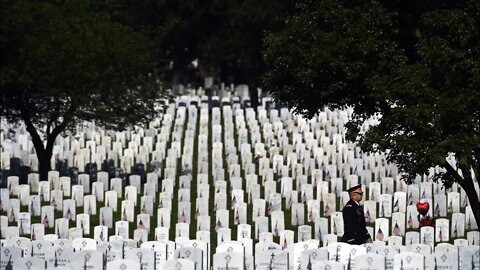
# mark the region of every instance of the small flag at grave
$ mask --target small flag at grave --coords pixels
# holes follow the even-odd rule
[[[396,222],[394,227],[393,230],[393,235],[396,236],[400,236],[401,230],[397,222]]]
[[[331,215],[330,214],[330,208],[328,204],[325,206],[324,213],[324,215],[327,216]]]
[[[384,237],[384,235],[381,229],[382,228],[379,228],[377,233],[376,236],[376,240],[383,241]]]
[[[216,228],[215,226],[216,230],[217,230],[224,227],[222,226],[224,225],[222,225],[220,220],[218,220],[216,224]]]
[[[370,223],[372,219],[371,216],[370,211],[368,208],[365,214],[365,219],[367,223]]]
[[[410,213],[408,220],[407,221],[408,228],[412,228],[413,226],[413,219]]]
[[[55,198],[52,194],[52,200],[51,204],[54,208],[54,210],[57,210],[58,205],[56,200],[55,199]]]
[[[73,219],[72,218],[72,212],[69,206],[66,212],[64,217],[69,220]]]
[[[122,214],[122,220],[124,221],[128,221],[127,214],[126,215],[126,210],[125,208]]]
[[[81,218],[80,225],[82,233],[82,238],[85,234],[85,229],[84,220],[82,219]]]
[[[46,213],[43,219],[43,222],[42,222],[47,229],[49,226],[49,221],[47,215]]]
[[[397,198],[394,203],[393,211],[396,212],[398,212],[399,209],[398,200]]]
[[[100,232],[99,239],[102,241],[104,241],[104,236],[103,229],[102,228]]]
[[[179,218],[179,223],[185,223],[186,222],[186,218],[184,210],[182,210],[182,213],[180,217]]]
[[[234,211],[236,212],[235,215],[235,224],[239,224],[240,222],[239,211],[238,210]]]
[[[163,215],[161,215],[160,223],[160,227],[164,227],[164,222]]]
[[[12,208],[10,212],[9,218],[9,222],[13,222],[15,218],[15,215],[13,207]]]
[[[137,226],[137,229],[145,229],[145,226],[142,219],[141,218]]]

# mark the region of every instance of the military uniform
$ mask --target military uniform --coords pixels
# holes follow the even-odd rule
[[[342,211],[343,215],[344,225],[344,234],[341,241],[351,244],[355,244],[359,245],[362,244],[367,243],[368,239],[371,238],[366,228],[366,223],[364,214],[363,210],[354,200],[350,199],[345,206]]]

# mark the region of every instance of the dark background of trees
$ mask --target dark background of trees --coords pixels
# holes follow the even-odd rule
[[[168,75],[168,79],[173,80],[175,75],[180,75],[177,81],[184,84],[203,85],[202,77],[212,76],[217,83],[222,82],[260,86],[262,76],[267,69],[262,55],[263,38],[266,31],[279,31],[283,24],[284,17],[294,11],[294,1],[286,0],[277,1],[259,0],[226,1],[216,0],[212,1],[196,0],[181,1],[169,0],[113,0],[97,3],[98,9],[111,14],[113,20],[132,27],[148,36],[153,42],[152,50],[156,56],[158,66],[162,68]],[[191,64],[194,59],[198,59],[199,66],[195,69]]]

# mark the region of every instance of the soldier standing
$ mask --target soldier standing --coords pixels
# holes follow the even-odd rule
[[[364,213],[362,208],[359,203],[363,197],[362,185],[356,185],[347,190],[349,194],[350,199],[347,203],[343,209],[344,234],[341,241],[351,244],[356,244],[358,245],[366,243],[371,243],[372,239],[366,228],[366,223]]]

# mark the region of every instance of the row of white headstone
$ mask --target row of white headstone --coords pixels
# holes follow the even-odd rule
[[[111,228],[113,224],[112,217],[114,212],[118,211],[117,192],[113,190],[105,192],[95,192],[91,195],[79,196],[73,196],[73,198],[83,198],[83,200],[67,199],[63,200],[62,192],[54,190],[50,193],[42,193],[38,195],[26,195],[20,196],[23,192],[17,194],[20,198],[3,199],[7,215],[2,217],[2,223],[5,231],[9,221],[18,223],[19,232],[15,233],[15,227],[11,228],[13,232],[9,237],[13,235],[35,233],[40,236],[42,225],[52,228],[56,225],[56,230],[63,236],[67,235],[69,220],[77,221],[77,228],[71,228],[70,238],[75,238],[85,234],[90,235],[90,228],[89,215],[97,215],[97,201],[104,202],[107,207],[100,208],[100,219],[103,225]],[[372,234],[378,240],[387,240],[391,230],[393,236],[405,236],[405,243],[418,243],[419,236],[417,232],[405,232],[405,214],[401,212],[395,212],[391,215],[394,226],[390,229],[390,221],[385,218],[377,218],[374,214],[370,216],[369,212],[376,213],[376,209],[370,212],[369,201],[366,201],[366,209],[367,217],[375,219],[375,235],[371,227]],[[452,228],[450,232],[448,219],[437,219],[435,237],[420,237],[420,239],[430,239],[429,243],[448,241],[450,236],[456,238],[465,236],[465,229],[471,230],[471,222],[465,223],[463,213],[453,213]],[[125,200],[121,200],[122,206],[122,220],[116,223],[116,231],[123,232],[128,237],[128,222],[134,222],[134,208],[137,201],[137,187],[128,185],[125,189]],[[320,231],[341,235],[343,226],[341,215],[337,212],[328,213],[324,211],[324,216],[330,216],[330,230],[328,226],[328,220],[320,215],[313,217],[311,221],[316,221],[315,237],[322,237]],[[153,204],[155,196],[146,195],[141,197],[140,208],[141,214],[137,215],[137,228],[150,228],[150,218],[154,213]],[[310,226],[304,226],[305,209],[296,206],[302,206],[302,203],[294,203],[291,211],[298,214],[292,216],[291,224],[298,225],[298,240],[310,239],[312,232]],[[171,221],[170,216],[172,193],[166,196],[160,195],[161,204],[157,210],[158,222],[157,226],[170,228]],[[251,217],[256,223],[255,236],[258,240],[262,222],[262,218],[265,214],[265,200],[257,199],[253,201],[255,207]],[[197,198],[196,218],[200,219],[197,224],[209,229],[210,217],[203,221],[202,216],[208,213],[208,199]],[[188,226],[180,226],[184,223],[190,223],[190,210],[181,207],[178,213],[180,224],[177,224],[177,234],[183,235],[188,234]],[[272,217],[272,232],[279,234],[283,231],[284,225],[274,226],[274,224],[285,224],[281,208],[270,213]],[[228,227],[229,213],[226,209],[217,209],[217,223],[226,225],[221,227]],[[42,216],[42,224],[32,224],[33,230],[30,229],[30,216]],[[476,231],[467,233],[467,237],[473,243],[478,243]],[[236,204],[244,203],[240,192],[234,204],[235,213],[240,211]],[[234,221],[235,225],[245,224],[245,212]],[[63,219],[53,220],[54,211],[63,211]],[[29,212],[19,213],[20,205],[29,205]],[[415,223],[409,225],[407,220],[407,228],[418,228],[418,220],[415,216]],[[76,215],[76,206],[84,206],[84,213]],[[102,183],[96,182],[93,190],[103,190]],[[2,189],[3,198],[8,198],[9,189]],[[309,219],[311,216],[313,200],[309,200]],[[154,191],[155,187],[148,184],[144,191]],[[94,229],[106,238],[103,229]],[[263,219],[266,227],[268,232],[269,224],[268,219]],[[81,190],[82,186],[74,186],[73,191]],[[29,185],[18,186],[19,188],[28,190]],[[179,197],[189,198],[189,191]],[[50,202],[50,205],[40,206],[43,201]],[[408,206],[409,212],[413,212],[414,206]],[[190,200],[186,199],[178,202],[187,202],[187,207]],[[293,241],[293,236],[286,238]],[[424,235],[431,235],[429,231]],[[285,209],[289,208],[287,203]],[[201,231],[201,227],[196,228]]]
[[[63,199],[64,189],[50,191],[46,181],[40,183],[47,184],[46,191],[36,195],[29,195],[29,185],[16,186],[22,191],[11,194],[20,198],[9,198],[9,189],[1,189],[3,210],[7,210],[7,216],[1,216],[2,237],[10,237],[27,234],[34,236],[43,235],[42,225],[48,228],[54,228],[63,237],[74,239],[83,235],[90,235],[90,215],[100,215],[100,226],[95,227],[95,239],[100,240],[107,239],[106,229],[102,227],[113,228],[113,213],[118,211],[118,193],[114,190],[104,192],[103,182],[96,182],[91,195],[72,195],[73,199]],[[407,207],[410,216],[406,223],[404,211],[400,210],[391,214],[392,220],[376,217],[376,205],[371,206],[371,201],[366,201],[365,210],[368,220],[375,221],[375,230],[369,227],[376,240],[387,240],[390,236],[405,236],[405,243],[417,243],[419,236],[417,232],[409,232],[405,233],[406,229],[418,228],[418,218],[412,219],[412,213],[417,210],[412,204]],[[279,235],[286,227],[280,198],[278,210],[269,205],[267,216],[271,216],[271,223],[266,216],[265,199],[254,199],[253,204],[252,218],[255,222],[255,239],[259,238],[261,232],[268,232],[270,227],[274,235]],[[308,213],[307,220],[315,223],[315,237],[319,239],[328,232],[338,235],[343,233],[343,220],[340,212],[335,212],[335,198],[331,192],[333,198],[332,211],[319,212],[319,203],[313,208],[314,200],[309,200],[307,205]],[[431,239],[427,242],[432,245],[436,242],[448,242],[450,237],[456,238],[465,236],[465,230],[473,230],[471,219],[466,223],[464,213],[453,213],[451,222],[446,219],[437,219],[434,237],[419,237],[423,239]],[[147,232],[139,233],[139,238],[147,239],[150,228],[150,219],[154,214],[154,202],[156,198],[154,194],[156,186],[147,183],[140,201],[140,214],[136,215],[136,224],[138,229],[146,229]],[[138,199],[137,186],[126,186],[125,191],[125,200],[121,200],[121,220],[115,223],[116,232],[121,232],[122,236],[129,237],[129,222],[134,222],[134,212]],[[179,205],[178,216],[179,224],[176,224],[177,235],[188,235],[191,216],[190,190],[182,188],[178,190]],[[169,192],[160,192],[158,210],[156,211],[158,232],[166,231],[160,227],[170,228],[173,190],[172,181],[163,181],[170,183]],[[311,238],[312,228],[305,224],[305,212],[303,203],[293,203],[292,207],[291,224],[298,226],[298,240],[306,240]],[[203,198],[197,198],[195,214],[198,232],[210,228],[208,197],[206,194]],[[246,224],[246,204],[243,200],[243,192],[235,194],[238,189],[233,189],[232,207],[235,214],[234,225]],[[229,228],[229,213],[224,199],[220,204],[216,199],[216,228]],[[478,231],[469,231],[466,237],[473,243],[478,243]],[[31,224],[31,216],[40,216],[42,223]],[[54,211],[62,211],[63,218],[54,220]],[[83,194],[82,185],[72,187],[74,194],[79,190]],[[217,193],[223,194],[227,192],[224,185],[223,188],[217,187]],[[77,206],[83,206],[85,213],[77,214]],[[69,229],[69,221],[76,221],[77,227]],[[20,205],[28,206],[28,212],[20,212]],[[8,222],[17,222],[18,225],[8,229]],[[293,242],[293,235],[286,234],[287,242]],[[97,210],[97,202],[104,202],[105,206]],[[181,177],[186,187],[189,182],[188,177]],[[424,227],[424,236],[432,233]],[[405,199],[399,206],[405,209]],[[41,206],[42,201],[51,204]],[[324,209],[330,204],[323,202]],[[241,228],[239,232],[251,230]],[[328,225],[328,217],[330,217],[330,229]],[[290,209],[287,201],[285,208]],[[228,231],[227,239],[231,238]],[[4,233],[7,228],[10,233]],[[472,211],[468,205],[467,210]]]
[[[5,269],[8,264],[13,265],[15,269],[71,269],[104,269],[125,264],[126,269],[146,269],[213,269],[217,270],[229,268],[248,269],[407,269],[477,269],[480,265],[480,251],[476,245],[462,245],[438,244],[433,253],[428,245],[416,244],[405,246],[396,246],[386,245],[382,242],[376,242],[359,246],[342,243],[332,243],[325,247],[319,247],[319,241],[311,240],[297,243],[287,251],[277,244],[262,242],[255,245],[255,257],[241,242],[231,241],[218,246],[215,250],[212,263],[210,260],[210,244],[200,240],[186,240],[182,242],[169,242],[153,241],[143,243],[140,247],[134,246],[128,241],[120,241],[100,242],[87,238],[80,238],[73,241],[62,239],[57,239],[52,235],[47,235],[44,240],[31,241],[21,238],[2,241],[0,251],[0,269]]]
[[[327,191],[338,189],[333,193],[334,197],[341,195],[341,198],[344,198],[345,193],[337,192],[343,190],[335,183],[342,183],[343,181],[338,181],[337,171],[340,171],[340,175],[348,170],[342,168],[349,167],[351,173],[354,170],[361,175],[358,177],[356,181],[359,181],[358,178],[366,185],[366,187],[375,186],[376,183],[371,181],[383,180],[385,177],[376,177],[386,173],[386,169],[375,169],[378,168],[377,164],[381,164],[382,158],[375,157],[362,160],[360,157],[355,158],[355,151],[348,151],[348,149],[338,152],[337,149],[345,149],[341,136],[334,136],[339,134],[332,134],[332,137],[337,139],[331,140],[330,139],[325,140],[323,136],[315,139],[315,141],[320,141],[320,144],[324,146],[324,151],[316,151],[318,148],[312,148],[315,145],[310,137],[313,136],[314,132],[308,132],[311,127],[310,124],[305,123],[307,121],[297,118],[296,122],[289,118],[295,118],[282,111],[284,116],[287,115],[284,119],[288,131],[290,126],[292,131],[296,129],[302,131],[305,135],[293,134],[294,144],[289,147],[288,139],[286,139],[284,128],[278,128],[276,132],[277,136],[271,136],[267,134],[274,133],[271,132],[272,126],[280,127],[279,121],[275,121],[276,118],[274,111],[270,111],[270,120],[266,117],[266,110],[259,110],[259,121],[257,121],[254,112],[252,116],[252,110],[247,110],[247,122],[242,122],[243,112],[240,109],[235,111],[235,126],[231,120],[233,113],[227,109],[223,109],[224,125],[223,125],[224,135],[222,136],[221,114],[220,110],[212,110],[212,122],[213,125],[212,131],[213,131],[212,142],[213,142],[212,160],[213,160],[212,175],[218,184],[219,190],[223,191],[218,194],[225,194],[227,184],[222,179],[225,179],[222,157],[227,156],[227,165],[231,177],[229,183],[231,187],[238,187],[238,182],[242,183],[242,179],[237,180],[240,175],[239,171],[243,170],[244,173],[247,174],[247,181],[256,177],[253,175],[256,166],[247,160],[252,160],[252,147],[248,144],[248,138],[250,136],[251,142],[255,142],[254,153],[257,153],[265,158],[258,159],[259,173],[261,176],[261,184],[256,183],[257,180],[252,181],[254,184],[249,183],[246,188],[249,199],[252,195],[255,199],[248,202],[255,204],[255,200],[263,200],[263,209],[265,209],[265,203],[268,202],[269,208],[271,207],[272,220],[267,218],[266,226],[268,232],[269,228],[268,224],[271,221],[271,232],[276,234],[281,233],[281,225],[275,229],[278,224],[283,219],[282,204],[278,210],[273,207],[278,207],[279,203],[274,203],[275,200],[278,202],[278,196],[276,196],[276,188],[266,188],[269,187],[274,179],[273,176],[276,173],[281,173],[282,175],[288,175],[295,179],[297,183],[301,183],[302,176],[305,168],[305,173],[307,172],[313,175],[313,168],[317,167],[324,167],[316,169],[316,176],[322,176],[324,171],[328,179],[321,179],[326,180],[327,189],[329,184],[332,186],[331,189]],[[175,182],[174,180],[176,177],[176,159],[182,155],[182,168],[188,167],[192,168],[191,163],[194,145],[193,142],[195,138],[195,128],[197,123],[194,109],[188,108],[189,115],[187,124],[187,130],[184,132],[184,127],[186,118],[186,109],[181,109],[185,107],[176,108],[174,105],[169,108],[171,114],[168,113],[163,116],[163,123],[160,134],[156,135],[160,144],[159,147],[152,151],[153,156],[157,155],[162,162],[166,162],[166,169],[164,172],[165,178],[162,180],[162,191],[169,194],[164,194],[166,198],[170,196],[170,199],[166,199],[166,205],[170,200],[170,204]],[[200,140],[197,147],[199,153],[204,153],[199,155],[198,160],[200,164],[199,169],[202,175],[210,175],[208,160],[208,138],[210,134],[208,129],[209,119],[208,111],[204,109],[200,113],[200,134],[198,140]],[[310,196],[306,190],[310,190],[308,185],[317,186],[317,181],[312,181],[312,183],[304,183],[304,187],[297,185],[297,190],[290,189],[288,184],[283,184],[283,182],[289,182],[288,178],[282,181],[281,187],[285,191],[280,193],[280,198],[290,196],[292,201],[298,200],[299,194],[301,198]],[[119,158],[121,160],[131,160],[126,163],[121,162],[123,165],[133,164],[133,161],[136,157],[135,145],[141,144],[137,140],[141,141],[143,138],[144,142],[147,142],[146,149],[148,149],[148,140],[145,140],[148,136],[143,136],[141,128],[138,133],[140,139],[133,139],[128,141],[130,151],[126,151],[126,155]],[[226,220],[226,223],[228,227],[228,211],[224,215],[226,209],[222,209],[224,204],[227,205],[227,199],[223,199],[221,195],[216,196],[217,208],[221,208],[216,211],[215,225],[220,221],[221,224],[222,219]],[[110,186],[107,179],[107,186],[104,183],[102,191],[109,186],[110,190],[105,192],[105,196],[107,199],[107,192],[116,191],[118,197],[122,197],[123,192],[121,184],[114,184],[119,182],[118,180],[110,179]],[[339,120],[333,120],[336,117],[330,116],[332,120],[331,123],[337,123],[332,125],[325,125],[326,128],[323,130],[342,131],[338,128]],[[266,194],[273,193],[273,196],[265,196],[264,198],[257,198],[255,191],[263,189]],[[243,202],[243,194],[246,194],[242,189],[232,189],[232,195],[234,190],[242,190],[242,192],[235,197],[239,205]],[[91,156],[94,144],[96,146],[99,141],[87,140],[87,143],[93,141],[95,144],[90,143],[90,147],[85,148],[89,151],[89,155],[84,156]],[[318,201],[324,202],[322,196],[328,197],[329,193],[322,193],[320,188],[317,188],[317,195],[320,191],[321,196],[317,196]],[[90,184],[84,177],[80,181],[85,190],[90,188]],[[53,185],[57,178],[59,181],[60,177],[53,176],[51,182],[49,177],[48,191]],[[333,228],[329,232],[336,231],[333,229],[337,227],[337,234],[342,232],[339,222],[338,226],[334,226],[337,223],[331,222]],[[85,201],[85,205],[95,204],[90,203],[91,197],[86,201],[84,196],[78,196],[78,201]],[[241,147],[241,165],[238,164],[237,148],[236,145]],[[346,160],[356,160],[361,162],[353,163],[353,165],[344,166],[346,163],[342,164]],[[131,211],[125,211],[122,209],[122,212],[127,212],[127,220],[133,221],[133,215]],[[292,208],[304,208],[302,203],[292,204]],[[96,211],[96,207],[86,207],[87,211],[84,215],[88,215],[89,211]],[[118,142],[122,144],[122,147],[127,144],[122,141],[122,134],[117,137],[120,138]],[[239,136],[233,140],[233,130],[236,130]],[[203,179],[203,177],[197,177],[197,181],[200,185],[208,185],[207,183],[199,182],[198,179]],[[296,149],[296,153],[289,154],[288,149]],[[205,197],[210,191],[210,186],[205,189]],[[171,148],[166,150],[167,141],[171,143]],[[273,222],[275,216],[279,216],[279,222]],[[226,155],[223,153],[223,142],[225,142]],[[375,198],[376,192],[372,192],[370,198]],[[95,196],[103,196],[103,192],[98,192]],[[336,218],[338,221],[341,222],[341,216],[338,216],[338,212]],[[136,192],[131,192],[132,194],[140,192],[140,187],[137,188]],[[57,149],[63,149],[67,147],[65,144]],[[335,204],[333,209],[340,209],[340,207]],[[392,173],[395,176],[395,170],[393,168],[389,174]],[[328,120],[328,110],[324,117]],[[177,192],[178,199],[181,192],[180,189]],[[90,135],[95,138],[99,137],[96,134]],[[270,158],[265,157],[268,150]],[[296,191],[302,189],[302,193],[298,194]],[[260,129],[258,122],[263,126],[263,129]],[[374,201],[375,211],[371,211],[376,213],[376,203]],[[137,134],[130,134],[131,139]],[[258,211],[258,213],[265,213],[265,210]],[[256,224],[261,224],[260,217]],[[201,209],[207,209],[206,213],[208,213],[208,203],[206,208]],[[143,190],[153,190],[149,187]],[[265,149],[267,146],[272,145],[269,149]],[[173,121],[175,126],[172,132]],[[75,144],[73,141],[72,144],[66,144],[71,146]],[[315,205],[316,202],[310,203],[310,205]],[[72,194],[77,194],[73,192],[73,186],[71,192]],[[159,199],[163,201],[162,194]],[[127,166],[125,168],[128,171],[128,168],[132,166]],[[292,219],[292,224],[297,221]],[[76,149],[76,146],[68,149]],[[368,172],[362,175],[361,173],[366,171]],[[324,184],[318,184],[318,186],[324,186]],[[127,194],[127,188],[125,188],[125,194]],[[318,208],[320,208],[320,202],[318,202]],[[242,212],[234,209],[234,212]],[[133,180],[132,183],[140,182]],[[183,135],[185,133],[185,139],[183,140]],[[285,155],[280,155],[280,153],[286,153]],[[350,184],[355,183],[353,179]],[[273,191],[265,192],[267,189]],[[409,194],[416,194],[416,191]],[[227,218],[220,218],[225,215]],[[302,143],[304,139],[307,143]],[[102,186],[95,183],[93,185]],[[65,190],[70,190],[70,188],[65,188]],[[77,206],[83,202],[78,202]],[[206,220],[210,221],[210,216]],[[265,226],[257,226],[262,227],[262,231]],[[262,205],[261,201],[257,204]],[[267,143],[261,143],[262,140]],[[133,158],[130,152],[133,152]],[[311,155],[315,157],[312,160]],[[199,195],[197,191],[197,200]],[[157,154],[153,155],[156,150]],[[68,154],[61,157],[69,156]],[[132,204],[127,202],[126,205]],[[272,120],[273,125],[269,121]],[[172,141],[168,141],[171,137]],[[296,162],[300,160],[300,164]],[[61,181],[61,183],[69,181]],[[80,190],[79,186],[76,190]],[[151,200],[155,200],[155,196]],[[258,208],[254,207],[254,211]],[[259,216],[264,217],[265,214]],[[100,139],[100,144],[103,139]],[[161,171],[158,174],[162,175]],[[258,192],[258,197],[261,194]],[[122,204],[127,200],[122,201]],[[288,204],[285,207],[287,210]],[[181,217],[180,211],[178,214]],[[79,227],[82,227],[81,222]],[[80,138],[87,138],[86,136]],[[52,190],[59,190],[54,188]],[[302,202],[304,203],[312,200]],[[256,227],[255,232],[258,231]],[[167,153],[166,159],[164,158]],[[186,184],[190,183],[185,181]],[[156,190],[158,185],[155,186]],[[153,130],[153,134],[156,132]],[[339,142],[338,145],[335,142]],[[109,147],[108,143],[106,147]],[[162,148],[162,145],[166,145]],[[111,151],[116,152],[113,149]],[[183,146],[183,152],[181,150]],[[80,152],[83,150],[80,148]],[[72,151],[76,153],[76,150]],[[314,166],[311,166],[312,162]],[[368,190],[374,190],[374,188]],[[451,200],[456,202],[457,200]],[[127,205],[125,208],[129,208]],[[191,211],[187,211],[189,214]],[[183,140],[184,144],[181,143]],[[293,123],[293,128],[291,125]],[[199,203],[197,205],[202,205]],[[324,232],[329,230],[327,229]]]

